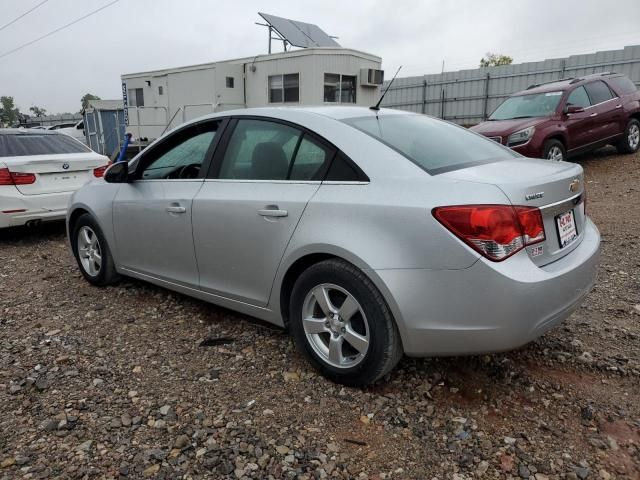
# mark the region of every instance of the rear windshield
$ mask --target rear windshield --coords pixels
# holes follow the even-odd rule
[[[21,134],[0,134],[0,157],[21,156],[57,154],[81,153],[91,151],[79,142],[68,136],[63,134],[19,133]]]
[[[493,141],[453,124],[422,115],[382,115],[353,118],[342,121],[371,136],[400,153],[432,175],[476,165],[517,157],[520,155]]]

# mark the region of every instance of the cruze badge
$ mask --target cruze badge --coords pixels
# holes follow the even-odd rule
[[[62,168],[65,170],[69,169],[69,166],[71,166],[67,163],[63,163]]]
[[[570,183],[569,188],[571,192],[575,192],[579,190],[580,182],[580,180],[579,179],[575,179]]]
[[[544,192],[536,192],[534,193],[526,194],[525,196],[525,200],[530,201],[535,199],[539,199],[544,197]]]

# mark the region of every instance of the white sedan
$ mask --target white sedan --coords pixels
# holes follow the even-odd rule
[[[94,152],[78,141],[67,135],[54,131],[14,129],[0,129],[0,228],[24,225],[34,225],[43,221],[64,219],[71,194],[89,181],[97,177],[102,177],[109,162],[108,158]]]

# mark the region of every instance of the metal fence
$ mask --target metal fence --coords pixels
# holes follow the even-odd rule
[[[640,44],[619,50],[605,51],[582,55],[575,55],[570,57],[502,66],[402,78],[396,79],[383,100],[381,106],[427,114],[465,125],[471,125],[481,122],[511,94],[525,89],[531,85],[566,78],[573,78],[594,73],[609,71],[626,74],[640,87]],[[386,88],[386,81],[382,91]]]

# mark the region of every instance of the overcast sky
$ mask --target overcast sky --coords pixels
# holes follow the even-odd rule
[[[45,4],[0,32],[0,95],[11,95],[24,113],[35,104],[53,113],[80,110],[80,97],[88,91],[105,99],[120,98],[120,74],[206,62],[267,53],[267,32],[257,24],[259,11],[317,24],[331,35],[339,36],[340,45],[380,55],[389,79],[399,64],[404,66],[400,76],[439,72],[444,59],[446,71],[477,67],[480,58],[488,51],[511,55],[516,63],[617,48],[640,43],[640,0],[619,0],[615,2],[600,0],[428,0],[418,1],[388,0],[257,1],[249,0],[122,0],[91,17],[15,53],[2,57],[5,53],[78,18],[113,0],[48,0]],[[43,0],[0,0],[0,28]]]

